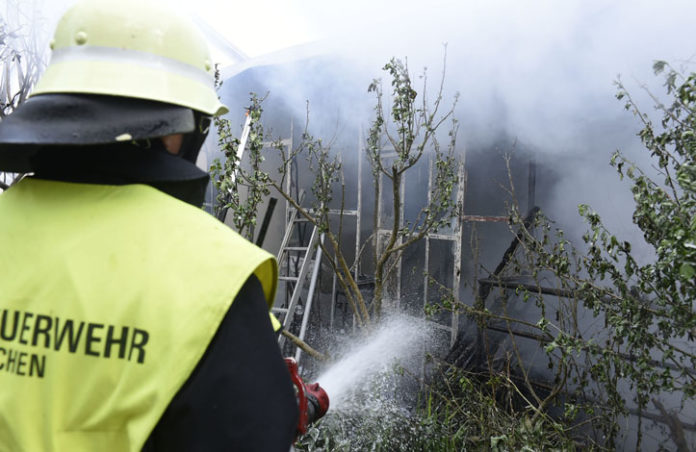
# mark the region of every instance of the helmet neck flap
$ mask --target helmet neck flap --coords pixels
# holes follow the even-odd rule
[[[210,120],[208,116],[185,107],[147,100],[97,95],[63,94],[46,94],[30,98],[0,124],[0,171],[34,173],[37,177],[75,182],[117,184],[140,183],[151,185],[187,202],[198,205],[202,204],[209,176],[195,166],[196,159],[209,130]],[[178,133],[184,134],[180,156],[173,156],[166,151],[159,137]]]
[[[160,140],[152,140],[149,147],[142,147],[143,143],[134,142],[97,146],[65,147],[61,146],[40,147],[31,159],[35,177],[69,182],[118,185],[133,184],[137,183],[149,185],[183,201],[200,207],[203,203],[209,179],[208,174],[183,158],[169,154]]]

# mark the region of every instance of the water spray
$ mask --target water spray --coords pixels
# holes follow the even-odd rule
[[[333,409],[337,409],[350,400],[350,395],[363,390],[369,391],[373,389],[364,386],[369,385],[373,379],[396,364],[405,365],[415,357],[422,355],[423,346],[430,336],[427,324],[421,319],[405,316],[396,316],[385,319],[372,334],[352,347],[343,357],[325,370],[318,379],[326,390],[331,396]]]

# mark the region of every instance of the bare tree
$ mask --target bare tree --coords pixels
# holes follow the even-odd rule
[[[0,18],[0,62],[2,66],[2,76],[0,80],[0,121],[8,115],[27,98],[38,79],[45,66],[45,52],[41,48],[37,31],[34,27],[38,16],[34,2],[23,3],[8,1],[6,8],[6,14]],[[32,12],[27,13],[28,6],[32,7]]]
[[[8,0],[5,13],[0,19],[0,121],[13,112],[16,107],[25,101],[37,81],[45,66],[46,52],[42,50],[38,33],[37,22],[39,16],[35,2],[14,2]],[[14,181],[18,179],[16,174],[0,172],[0,189],[4,190]]]

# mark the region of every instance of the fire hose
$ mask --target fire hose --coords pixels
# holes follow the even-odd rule
[[[329,407],[329,398],[327,393],[318,383],[306,384],[299,375],[299,370],[298,365],[294,358],[284,358],[289,371],[292,381],[296,388],[296,395],[298,403],[299,413],[299,417],[297,429],[298,435],[305,434],[309,425],[311,425],[325,415]]]

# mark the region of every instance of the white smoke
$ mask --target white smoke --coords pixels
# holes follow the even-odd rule
[[[339,121],[365,124],[369,119],[371,99],[365,91],[372,78],[383,75],[379,69],[392,56],[407,57],[413,73],[427,65],[433,92],[441,71],[443,43],[447,43],[447,94],[462,93],[457,115],[461,122],[460,143],[474,153],[505,136],[537,152],[546,164],[556,164],[563,176],[549,201],[559,217],[574,216],[578,202],[594,204],[601,212],[626,211],[631,199],[607,163],[610,155],[616,148],[645,163],[645,154],[635,136],[641,125],[614,98],[616,90],[612,83],[619,74],[648,112],[653,104],[639,86],[644,83],[655,93],[661,93],[661,81],[651,73],[652,61],[663,58],[679,66],[696,55],[693,31],[696,3],[691,0],[621,0],[610,2],[599,0],[541,0],[526,2],[511,0],[437,0],[426,2],[415,0],[354,0],[347,2],[317,0],[248,2],[211,0],[175,0],[172,5],[187,14],[195,14],[228,41],[253,57],[312,40],[321,41],[325,52],[343,57],[343,66],[318,72],[315,79],[289,71],[269,81],[272,96],[282,94],[302,118],[307,97],[315,106],[312,121],[323,130],[334,130]],[[60,12],[74,0],[32,1],[41,7],[47,20],[35,25],[48,35]],[[627,223],[625,212],[616,224],[620,228]],[[6,6],[15,4],[17,0],[4,0]]]
[[[588,202],[607,213],[624,212],[617,224],[625,226],[630,198],[608,164],[610,154],[620,148],[633,158],[643,159],[644,154],[635,135],[641,126],[614,97],[617,90],[613,83],[619,75],[648,112],[653,104],[640,87],[645,83],[654,93],[661,93],[661,80],[652,74],[652,63],[659,58],[680,65],[696,55],[696,48],[692,36],[692,21],[696,14],[696,2],[679,0],[606,2],[597,0],[543,1],[445,1],[423,2],[414,0],[330,2],[306,0],[295,5],[302,19],[297,25],[308,36],[318,36],[329,53],[343,57],[346,64],[337,69],[318,72],[314,78],[287,70],[268,80],[272,96],[280,92],[301,113],[306,101],[329,105],[332,98],[334,114],[319,113],[312,118],[316,125],[324,116],[332,119],[324,129],[334,128],[337,120],[367,123],[371,99],[365,91],[371,79],[383,75],[380,69],[391,56],[406,57],[414,74],[427,65],[432,93],[439,79],[443,56],[443,43],[447,43],[447,76],[445,87],[447,94],[462,93],[457,114],[461,122],[460,142],[470,150],[485,148],[505,136],[536,152],[547,165],[555,165],[563,176],[549,201],[559,217],[575,216],[577,203]],[[333,88],[324,93],[313,91],[311,85],[327,85],[321,78],[330,77]],[[261,29],[273,37],[273,29]]]

